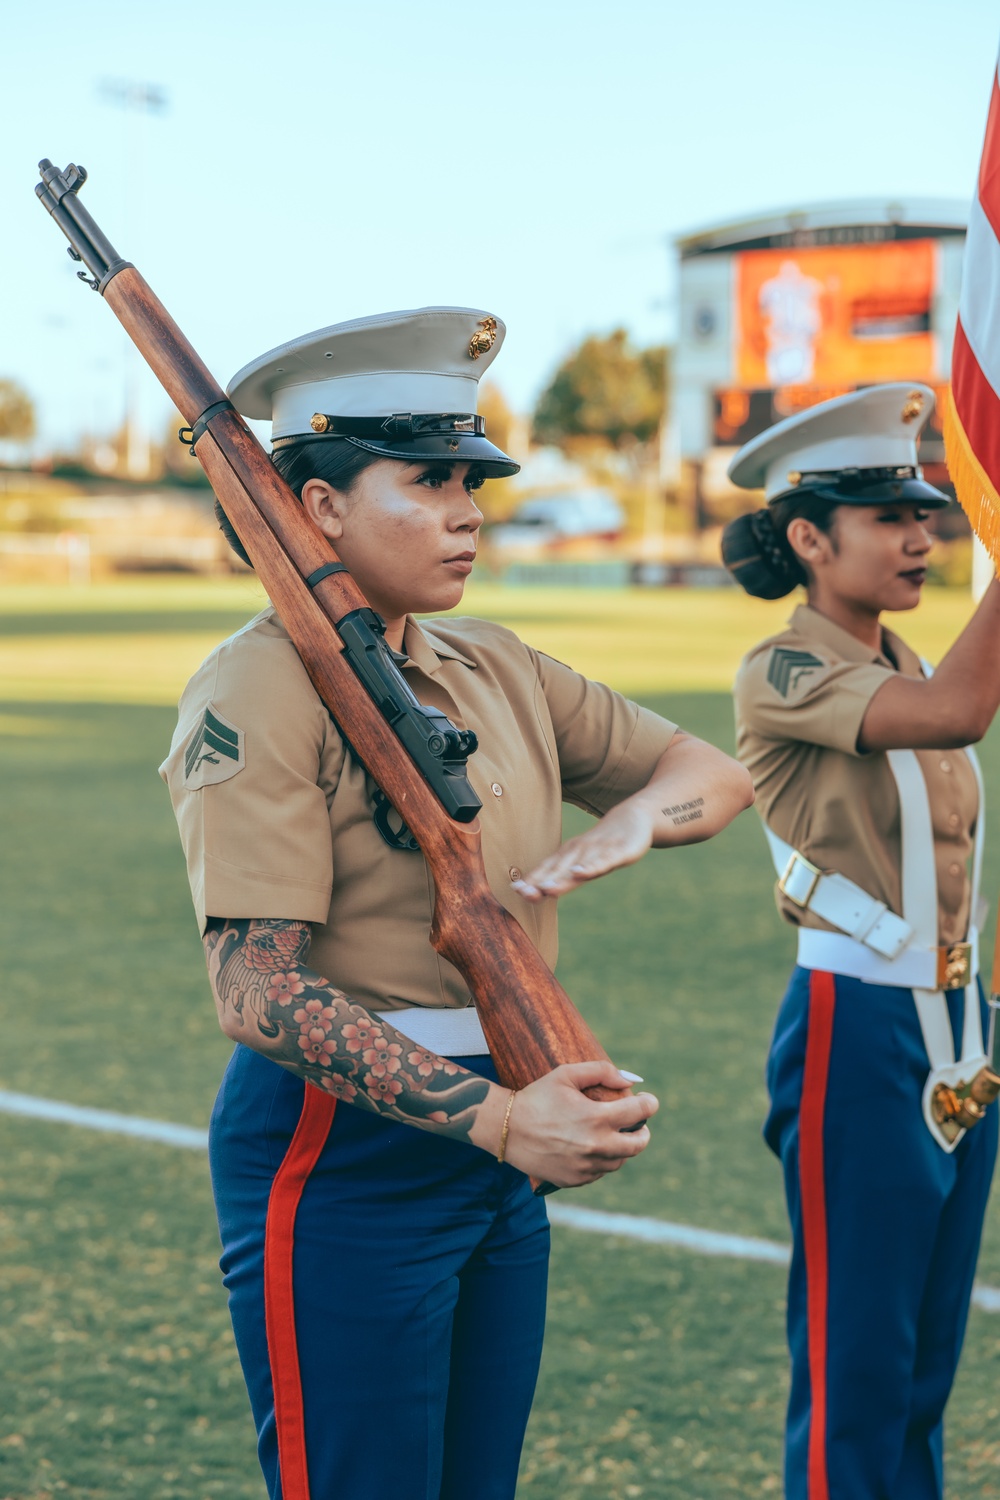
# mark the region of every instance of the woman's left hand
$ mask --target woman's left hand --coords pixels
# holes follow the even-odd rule
[[[546,897],[558,897],[591,880],[638,861],[652,847],[673,847],[702,841],[715,835],[754,800],[753,786],[749,774],[737,762],[716,747],[678,730],[657,764],[646,786],[611,809],[589,830],[564,842],[559,849],[512,885],[524,899],[535,903]]]
[[[652,846],[656,817],[636,799],[629,799],[611,810],[591,829],[564,842],[557,851],[520,879],[512,882],[513,887],[526,901],[537,902],[546,897],[558,897],[587,882],[616,869],[638,862]]]

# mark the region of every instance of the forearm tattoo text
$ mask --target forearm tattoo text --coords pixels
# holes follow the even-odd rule
[[[426,1051],[376,1016],[372,1016],[327,980],[304,967],[312,937],[307,923],[279,920],[209,919],[204,940],[212,985],[228,1032],[340,1100],[416,1126],[432,1122],[440,1134],[467,1140],[479,1106],[489,1091],[489,1082],[456,1064]]]

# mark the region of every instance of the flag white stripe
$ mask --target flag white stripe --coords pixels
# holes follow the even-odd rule
[[[977,196],[971,207],[965,253],[960,301],[960,315],[965,335],[985,377],[1000,398],[1000,244]]]

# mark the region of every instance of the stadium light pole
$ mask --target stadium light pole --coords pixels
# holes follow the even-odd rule
[[[163,115],[169,107],[166,91],[157,84],[127,79],[106,79],[99,85],[99,93],[104,100],[124,110],[135,122],[135,128],[126,129],[125,209],[123,237],[132,242],[141,234],[143,211],[148,119],[154,115]],[[129,342],[126,351],[125,411],[125,469],[129,478],[144,479],[149,477],[151,466],[151,442],[148,424],[144,422],[140,411],[141,395],[145,379],[145,367],[137,352]]]

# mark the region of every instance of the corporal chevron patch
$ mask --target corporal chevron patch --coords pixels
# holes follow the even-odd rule
[[[245,766],[244,732],[225,718],[210,704],[205,708],[189,740],[184,753],[185,765],[184,786],[188,789],[199,789],[205,786],[224,782],[237,774]]]
[[[787,699],[799,686],[803,677],[826,665],[818,658],[809,652],[785,647],[776,647],[771,655],[768,667],[767,680],[783,698]]]

